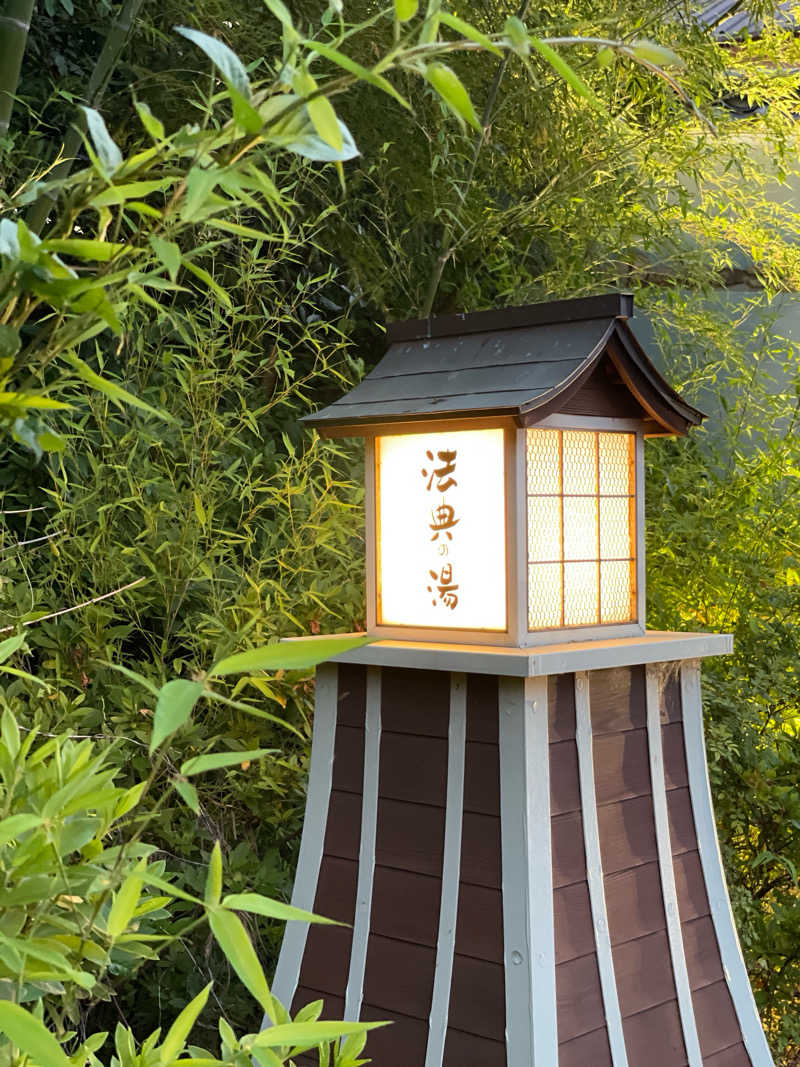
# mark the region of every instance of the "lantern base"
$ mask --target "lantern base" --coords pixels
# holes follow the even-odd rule
[[[391,1020],[393,1025],[371,1033],[364,1053],[382,1067],[771,1067],[773,1062],[759,1022],[733,923],[715,832],[703,742],[699,657],[729,651],[729,637],[651,633],[644,638],[533,650],[479,649],[380,642],[347,654],[319,669],[309,791],[293,904],[339,920],[344,927],[288,923],[272,991],[295,1012],[309,1001],[324,999],[323,1018]],[[319,1064],[316,1054],[298,1059],[298,1064]]]

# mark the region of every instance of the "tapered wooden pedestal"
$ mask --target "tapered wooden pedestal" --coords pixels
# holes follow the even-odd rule
[[[288,924],[273,991],[294,1009],[322,997],[327,1018],[393,1019],[393,1026],[372,1033],[365,1052],[381,1067],[767,1067],[773,1063],[758,1019],[732,920],[716,839],[703,744],[699,657],[728,651],[727,638],[657,634],[644,638],[516,651],[380,642],[320,668],[307,810],[293,903],[349,924],[338,928]]]

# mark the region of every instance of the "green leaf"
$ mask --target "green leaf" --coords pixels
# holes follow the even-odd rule
[[[418,10],[418,0],[395,0],[394,4],[396,17],[398,21],[403,22],[407,21],[414,17]]]
[[[0,324],[0,361],[7,359],[14,359],[21,346],[21,342],[18,330],[10,325],[6,324]]]
[[[282,24],[285,28],[292,28],[293,24],[292,17],[288,9],[281,0],[264,0],[266,6],[272,13]]]
[[[124,203],[129,200],[136,200],[156,192],[166,190],[175,180],[171,178],[142,181],[112,186],[98,194],[89,202],[89,206],[97,209]]]
[[[448,66],[439,62],[429,63],[425,71],[425,77],[442,99],[447,106],[456,116],[460,121],[464,119],[477,130],[482,130],[478,118],[466,89],[456,73]]]
[[[17,722],[9,708],[5,708],[0,719],[0,734],[4,747],[11,757],[15,758],[19,752],[20,744],[20,737],[19,728]]]
[[[171,280],[175,283],[182,259],[181,250],[175,242],[167,240],[153,233],[149,239],[149,243],[160,261],[166,268]]]
[[[238,752],[225,752],[209,754],[192,758],[182,764],[180,773],[185,776],[190,776],[208,771],[236,765],[246,762],[251,762],[275,751],[275,749],[258,749]]]
[[[343,137],[335,111],[331,103],[324,95],[310,98],[318,89],[317,83],[306,69],[297,71],[293,80],[293,88],[301,95],[308,98],[306,102],[307,111],[312,124],[319,137],[337,153],[341,153],[343,146]]]
[[[184,262],[185,267],[198,278],[216,295],[219,300],[228,310],[232,310],[233,306],[229,296],[205,269],[187,259]]]
[[[229,894],[222,900],[222,906],[230,910],[247,912],[260,915],[282,921],[301,921],[311,923],[334,925],[346,925],[255,893]]]
[[[641,39],[634,42],[625,48],[638,60],[643,60],[660,67],[669,66],[684,68],[686,62],[671,49],[655,43],[646,39]]]
[[[42,1022],[16,1004],[6,1001],[0,1001],[0,1031],[4,1034],[36,1063],[45,1067],[70,1067],[70,1062],[54,1037]]]
[[[235,52],[220,40],[204,33],[185,26],[177,26],[173,29],[199,47],[215,65],[228,86],[233,88],[247,100],[251,100],[252,92],[248,76],[244,65]]]
[[[178,779],[174,780],[175,789],[187,805],[195,814],[199,814],[200,808],[199,796],[196,788],[189,782]]]
[[[0,847],[12,840],[16,840],[20,835],[36,828],[42,824],[43,820],[41,816],[30,813],[23,813],[12,815],[0,821]]]
[[[603,47],[597,54],[597,62],[600,67],[605,68],[610,67],[615,62],[616,56],[615,50],[609,47]]]
[[[411,106],[386,78],[371,71],[336,49],[321,42],[310,40],[306,42],[307,46],[337,65],[385,92],[398,101],[401,105],[410,110]]]
[[[42,249],[58,253],[70,255],[81,259],[107,263],[127,247],[123,244],[96,240],[72,238],[67,239],[48,239],[42,242]]]
[[[527,29],[523,21],[517,16],[512,15],[507,18],[503,28],[504,35],[511,49],[518,54],[524,57],[530,54],[531,41],[529,37]]]
[[[222,859],[219,841],[215,841],[208,868],[204,897],[205,904],[209,907],[215,907],[220,903],[222,888]]]
[[[502,58],[503,53],[494,43],[489,36],[483,33],[471,24],[448,12],[442,11],[440,15],[440,21],[463,36],[479,44],[486,50]]]
[[[141,877],[137,874],[130,874],[126,878],[119,890],[115,895],[108,917],[106,927],[109,936],[114,940],[124,933],[133,917],[141,895],[142,883]]]
[[[68,353],[62,357],[78,374],[85,381],[120,406],[129,405],[153,415],[166,422],[174,422],[174,418],[166,413],[154,408],[120,386],[98,374],[74,353]]]
[[[187,1039],[196,1021],[206,1004],[213,982],[210,982],[189,1004],[184,1007],[173,1023],[159,1049],[160,1063],[165,1065],[170,1063],[182,1053]],[[191,1062],[184,1059],[185,1064]]]
[[[245,986],[266,1012],[270,1015],[272,1008],[272,1000],[267,981],[250,940],[242,923],[233,912],[219,908],[208,909],[209,923],[213,934],[231,966]]]
[[[344,652],[370,643],[372,639],[362,635],[334,635],[294,639],[256,648],[224,658],[211,668],[209,677],[263,670],[296,670],[307,669]]]
[[[25,642],[26,638],[25,633],[19,633],[7,638],[0,643],[0,663],[4,662],[20,649]]]
[[[200,906],[203,902],[197,897],[193,896],[185,891],[148,871],[142,871],[141,877],[144,884],[152,886],[171,898],[178,898]]]
[[[108,132],[103,118],[95,108],[80,105],[86,117],[87,126],[92,142],[105,177],[110,178],[122,163],[123,159],[122,153]]]
[[[605,113],[605,109],[602,103],[568,63],[548,44],[531,35],[530,42],[533,47],[548,63],[570,86],[576,92],[590,103],[592,107],[601,112]]]
[[[164,684],[159,693],[153,720],[153,729],[149,749],[151,753],[169,736],[182,726],[190,719],[193,709],[204,689],[204,684],[183,679],[175,679]]]
[[[158,118],[154,116],[148,105],[144,102],[136,101],[135,106],[140,119],[147,133],[151,136],[154,141],[159,141],[163,139],[165,135],[165,129],[163,124]]]
[[[327,1041],[332,1041],[343,1036],[359,1033],[388,1025],[386,1022],[366,1023],[323,1021],[322,1022],[292,1023],[271,1027],[258,1034],[253,1041],[254,1046],[278,1047],[282,1046],[297,1047],[312,1047]]]

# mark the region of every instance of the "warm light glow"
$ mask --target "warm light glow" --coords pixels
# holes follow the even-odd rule
[[[498,429],[383,436],[376,439],[378,622],[383,625],[506,631],[506,545],[504,432]]]
[[[627,622],[636,619],[635,468],[635,436],[628,433],[530,429],[527,433],[528,548],[528,630]]]

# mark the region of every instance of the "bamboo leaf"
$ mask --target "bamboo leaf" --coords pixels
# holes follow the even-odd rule
[[[267,1013],[272,1011],[272,1000],[266,978],[241,920],[233,912],[217,907],[208,910],[209,923],[214,936],[233,969],[245,986]]]
[[[483,33],[471,24],[448,12],[442,11],[440,15],[440,21],[463,36],[479,44],[488,51],[502,58],[503,53],[494,43],[489,36]]]
[[[152,137],[154,141],[159,141],[163,139],[165,135],[165,129],[163,124],[152,112],[148,105],[144,102],[140,101],[136,101],[135,106],[140,119],[147,133]]]
[[[626,48],[637,60],[644,60],[658,66],[671,66],[679,68],[685,68],[685,61],[671,49],[653,42],[646,39],[641,39],[634,42]]]
[[[216,295],[219,300],[227,309],[232,310],[233,306],[229,296],[205,269],[195,264],[189,260],[184,260],[184,264],[187,269],[198,278],[205,283],[208,288]]]
[[[170,1063],[183,1052],[186,1041],[196,1021],[206,1004],[213,982],[210,982],[189,1004],[184,1007],[173,1023],[159,1049],[160,1063],[165,1065]]]
[[[81,378],[120,406],[129,405],[138,408],[167,422],[174,422],[173,417],[151,406],[117,384],[103,377],[93,370],[74,353],[69,353],[62,357],[68,364],[73,367]]]
[[[209,907],[215,907],[220,903],[222,888],[222,859],[219,841],[215,841],[208,867],[204,896],[205,904]]]
[[[0,663],[4,662],[20,649],[25,642],[25,635],[20,633],[7,638],[0,643]]]
[[[565,81],[569,84],[572,89],[589,102],[592,107],[601,112],[605,112],[605,108],[601,102],[575,71],[563,58],[560,54],[549,45],[535,37],[531,35],[530,42],[532,46]]]
[[[366,1023],[323,1021],[322,1022],[292,1023],[271,1027],[257,1035],[253,1041],[253,1046],[277,1047],[286,1046],[294,1048],[312,1047],[326,1041],[332,1041],[343,1036],[359,1033],[388,1025],[386,1022]]]
[[[46,239],[41,246],[43,250],[70,255],[81,259],[102,262],[108,262],[126,248],[125,244],[96,240],[72,238],[65,239]]]
[[[36,1063],[52,1067],[70,1067],[70,1062],[54,1037],[41,1021],[19,1006],[8,1001],[0,1001],[0,1031],[4,1034]]]
[[[181,774],[188,777],[196,774],[241,764],[245,762],[251,762],[276,751],[275,749],[258,749],[237,752],[233,751],[209,754],[192,758],[184,762],[179,770]]]
[[[414,17],[418,10],[418,0],[395,0],[394,4],[396,17],[398,21],[403,22],[407,21]]]
[[[168,682],[161,688],[155,709],[150,746],[151,754],[168,737],[187,722],[204,688],[202,683],[181,679],[176,679]]]
[[[282,24],[285,28],[292,28],[293,24],[292,17],[288,9],[281,0],[264,0],[266,6],[272,13]]]
[[[253,893],[227,895],[222,902],[222,906],[228,909],[256,914],[282,921],[301,921],[311,923],[334,925],[346,925],[266,897]]]
[[[196,788],[189,782],[178,780],[174,780],[175,789],[187,805],[195,814],[199,814],[200,808],[199,796]]]
[[[404,107],[410,110],[410,104],[394,87],[386,78],[371,71],[336,49],[321,42],[315,41],[307,41],[306,44],[315,51],[337,65],[385,92],[394,98]]]
[[[109,134],[103,118],[95,108],[80,105],[86,117],[87,127],[98,159],[105,176],[109,179],[122,163],[123,159],[122,153]]]
[[[175,31],[183,36],[199,47],[216,66],[225,82],[249,102],[252,95],[249,79],[243,63],[232,49],[216,38],[191,28],[183,26],[175,26]]]
[[[209,677],[262,670],[296,670],[307,669],[343,652],[363,646],[371,641],[369,637],[358,635],[328,636],[294,639],[256,648],[224,658],[211,668]]]
[[[109,913],[106,925],[107,931],[113,941],[124,933],[133,917],[141,895],[142,883],[141,877],[137,874],[132,874],[127,876],[121,887],[115,895]]]
[[[12,840],[16,840],[21,835],[41,825],[43,821],[41,816],[30,813],[23,813],[12,815],[0,821],[0,847]]]
[[[149,242],[153,250],[160,261],[165,267],[172,281],[175,282],[182,262],[182,255],[179,246],[174,242],[163,238],[155,234],[151,234]]]
[[[426,78],[448,107],[460,121],[465,120],[478,131],[482,128],[468,93],[458,76],[451,68],[440,62],[429,63],[425,71]]]

